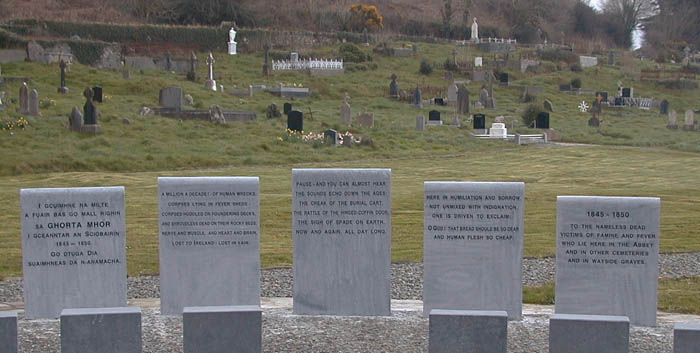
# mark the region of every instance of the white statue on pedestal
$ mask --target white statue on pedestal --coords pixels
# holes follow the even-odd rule
[[[478,29],[478,25],[476,21],[476,17],[473,18],[473,23],[471,27],[471,40],[478,43],[479,42]]]
[[[228,53],[231,55],[236,55],[237,53],[237,42],[235,42],[236,31],[235,31],[233,27],[232,27],[229,32],[229,34]]]

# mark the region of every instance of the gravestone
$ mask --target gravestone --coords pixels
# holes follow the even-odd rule
[[[32,116],[41,116],[41,114],[39,110],[39,95],[37,90],[36,89],[32,89],[29,94],[28,96],[28,100],[29,110],[28,114]]]
[[[480,96],[479,102],[485,107],[488,107],[489,95],[487,90],[485,87],[481,89]]]
[[[205,88],[213,91],[217,91],[217,84],[214,78],[213,68],[213,64],[215,63],[212,52],[209,52],[209,54],[206,60],[206,62],[208,69],[208,74],[207,79],[204,84]]]
[[[603,91],[599,91],[595,93],[595,97],[599,97],[598,96],[602,97],[601,100],[601,102],[608,103],[608,92]]]
[[[458,352],[474,352],[507,353],[507,333],[508,319],[505,311],[482,311],[448,310],[432,309],[429,314],[429,353]]]
[[[489,72],[484,70],[473,70],[471,74],[472,81],[477,82],[484,82],[488,80]]]
[[[287,115],[291,112],[293,108],[292,109],[292,104],[287,102],[283,104],[283,111],[285,115]]]
[[[543,106],[545,110],[549,112],[553,112],[554,111],[552,102],[550,100],[546,99],[543,102]]]
[[[159,206],[159,242],[161,315],[180,315],[184,307],[195,306],[239,305],[260,305],[260,270],[259,179],[255,177],[193,177],[171,178],[159,177],[158,182]],[[212,270],[218,268],[226,271]]]
[[[264,46],[265,56],[265,60],[263,66],[263,75],[267,77],[269,77],[271,68],[270,55],[270,51],[272,47],[270,43],[265,43]]]
[[[424,131],[425,129],[425,116],[419,116],[417,117],[416,118],[416,130],[419,131]]]
[[[697,353],[700,346],[700,323],[682,322],[684,323],[675,323],[673,333],[673,353]]]
[[[610,51],[608,54],[608,65],[613,66],[615,65],[615,59],[614,52]]]
[[[472,42],[479,43],[478,26],[478,25],[476,21],[476,17],[473,18],[473,24],[472,22],[471,29],[470,38]]]
[[[540,112],[536,117],[535,124],[534,128],[543,129],[549,129],[549,122],[550,116],[548,112]]]
[[[291,110],[287,115],[287,129],[291,131],[301,133],[303,130],[303,113],[299,111],[295,110]]]
[[[98,110],[93,101],[93,92],[91,88],[86,88],[83,95],[87,98],[83,108],[83,113],[84,122],[81,128],[81,132],[90,133],[96,133],[100,131],[100,127],[97,120],[99,115]]]
[[[620,95],[624,98],[632,98],[632,88],[622,88],[622,95]]]
[[[675,110],[671,110],[668,116],[668,121],[667,128],[672,129],[677,129],[678,127],[677,114]]]
[[[669,112],[669,103],[668,101],[664,99],[661,103],[660,106],[660,114],[663,115],[667,115]]]
[[[500,79],[499,80],[501,85],[504,85],[508,86],[509,84],[509,74],[504,72],[503,71],[500,75]]]
[[[29,105],[28,101],[29,91],[26,82],[23,82],[21,86],[20,85],[19,96],[19,102],[20,108],[19,106],[18,112],[21,114],[29,114]]]
[[[433,103],[436,105],[444,106],[445,104],[444,98],[440,97],[435,97],[437,98],[433,98]]]
[[[505,117],[503,116],[498,116],[494,118],[494,123],[505,123]]]
[[[483,67],[483,57],[475,57],[474,60],[474,66],[477,67]]]
[[[588,126],[593,127],[599,127],[600,125],[600,119],[596,117],[593,117],[588,120]]]
[[[696,130],[695,129],[695,123],[694,114],[693,110],[686,110],[685,114],[684,125],[683,130],[688,131]]]
[[[365,112],[365,113],[358,114],[357,120],[358,124],[358,126],[362,127],[366,127],[370,128],[374,127],[374,118],[373,113],[369,113]]]
[[[597,57],[587,56],[580,56],[579,59],[580,66],[583,68],[593,67],[598,65],[598,59]]]
[[[0,311],[0,353],[18,353],[18,325],[17,320],[18,316],[16,311]]]
[[[184,353],[217,353],[240,352],[258,353],[262,351],[262,311],[259,306],[211,306],[207,307],[188,307],[183,310],[183,343]]]
[[[74,106],[72,109],[69,119],[70,125],[70,129],[73,131],[80,131],[82,127],[83,123],[83,117],[81,113],[80,112],[79,108]]]
[[[138,353],[142,352],[142,334],[141,309],[137,307],[113,307],[109,308],[65,309],[60,313],[60,336],[62,353],[114,353],[129,352]]]
[[[507,312],[509,319],[519,320],[522,316],[522,260],[523,248],[525,183],[463,182],[424,182],[424,268],[423,311],[425,316],[433,309],[478,310],[502,310]]]
[[[473,117],[473,129],[476,130],[482,130],[486,129],[486,116],[483,114],[474,114]]]
[[[449,85],[447,91],[447,96],[448,102],[450,106],[457,106],[458,96],[458,89],[457,85],[453,83],[453,84]]]
[[[556,353],[564,352],[571,353],[629,353],[629,330],[630,320],[624,316],[581,315],[555,314],[550,317],[549,324],[549,353]]]
[[[93,92],[93,101],[101,103],[103,103],[103,90],[101,86],[96,86],[92,88]]]
[[[294,293],[293,313],[303,315],[338,315],[369,316],[390,315],[391,206],[391,169],[293,169],[293,231],[294,252],[293,263]]]
[[[176,111],[181,111],[183,104],[183,95],[182,88],[178,87],[165,87],[160,90],[159,97],[159,101],[160,105],[167,109],[172,109]]]
[[[210,106],[208,110],[209,120],[211,123],[216,125],[221,124],[225,124],[226,122],[226,118],[222,108],[217,104],[214,104]]]
[[[25,315],[27,319],[58,318],[63,308],[117,307],[126,305],[126,237],[124,195],[124,187],[97,187],[87,188],[25,189],[20,190],[22,227],[22,245]]]
[[[389,96],[392,98],[398,98],[399,96],[399,88],[397,83],[396,80],[398,77],[396,74],[392,74],[391,78],[392,80],[389,87]]]
[[[414,91],[413,100],[413,107],[416,108],[421,109],[423,108],[422,99],[422,94],[421,89],[417,87]]]
[[[190,81],[196,82],[197,80],[196,70],[198,61],[198,59],[194,51],[191,51],[188,70],[186,77]]]
[[[458,87],[458,91],[457,114],[469,114],[470,110],[469,94],[469,90],[467,89],[466,85],[461,85]]]
[[[352,124],[352,111],[351,107],[348,102],[349,96],[345,95],[343,104],[341,106],[340,114],[341,118],[341,122],[348,124]]]
[[[266,116],[268,119],[277,118],[281,117],[281,114],[278,109],[275,103],[273,103],[269,105],[266,111]]]
[[[62,94],[66,94],[70,91],[66,85],[66,71],[67,65],[64,60],[61,60],[59,65],[60,69],[60,86],[58,89],[58,93]]]
[[[337,131],[332,129],[331,129],[324,131],[324,142],[331,145],[335,146],[340,145],[340,143],[339,136]]]
[[[557,201],[557,235],[555,312],[563,314],[616,315],[628,316],[633,325],[656,326],[660,208],[660,198],[577,196],[558,196]]]
[[[229,32],[228,53],[230,55],[236,55],[237,53],[237,43],[235,40],[236,32],[232,26]]]
[[[571,84],[560,84],[559,86],[559,90],[562,91],[567,92],[572,90]]]
[[[428,120],[428,124],[433,125],[442,125],[441,116],[439,111],[435,110],[430,110],[429,113]]]

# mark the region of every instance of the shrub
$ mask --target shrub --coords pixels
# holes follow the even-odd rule
[[[339,56],[344,62],[348,62],[359,63],[367,61],[371,61],[371,56],[363,52],[359,47],[351,43],[347,43],[340,46],[339,51]]]
[[[449,59],[446,59],[443,65],[444,69],[447,71],[456,71],[457,69],[456,65],[453,60]]]
[[[432,73],[433,69],[433,68],[430,62],[427,61],[429,60],[423,59],[420,64],[419,72],[424,75],[429,75]]]
[[[528,127],[531,127],[536,119],[538,114],[542,111],[540,110],[542,110],[538,104],[536,104],[532,103],[528,105],[523,113],[522,118],[523,123]]]
[[[582,68],[580,64],[581,63],[575,63],[571,65],[570,69],[574,72],[582,72]]]
[[[580,89],[582,86],[582,82],[580,78],[573,78],[570,83],[572,88],[575,89]]]

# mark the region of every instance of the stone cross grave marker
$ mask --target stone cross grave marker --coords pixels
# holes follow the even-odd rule
[[[61,60],[59,65],[60,69],[60,86],[58,89],[58,93],[65,94],[66,94],[70,91],[66,85],[66,71],[67,65],[64,60]]]
[[[346,94],[344,97],[344,101],[342,105],[341,106],[340,114],[341,120],[341,122],[348,124],[352,123],[352,112],[351,107],[348,101],[350,97]]]

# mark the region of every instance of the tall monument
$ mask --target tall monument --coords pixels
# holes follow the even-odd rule
[[[476,16],[475,18],[474,16],[473,21],[471,28],[471,41],[478,43],[479,42],[478,29],[478,25],[476,21]]]
[[[237,42],[235,42],[236,31],[235,31],[233,27],[230,28],[229,34],[228,51],[229,55],[236,55],[237,53]]]

